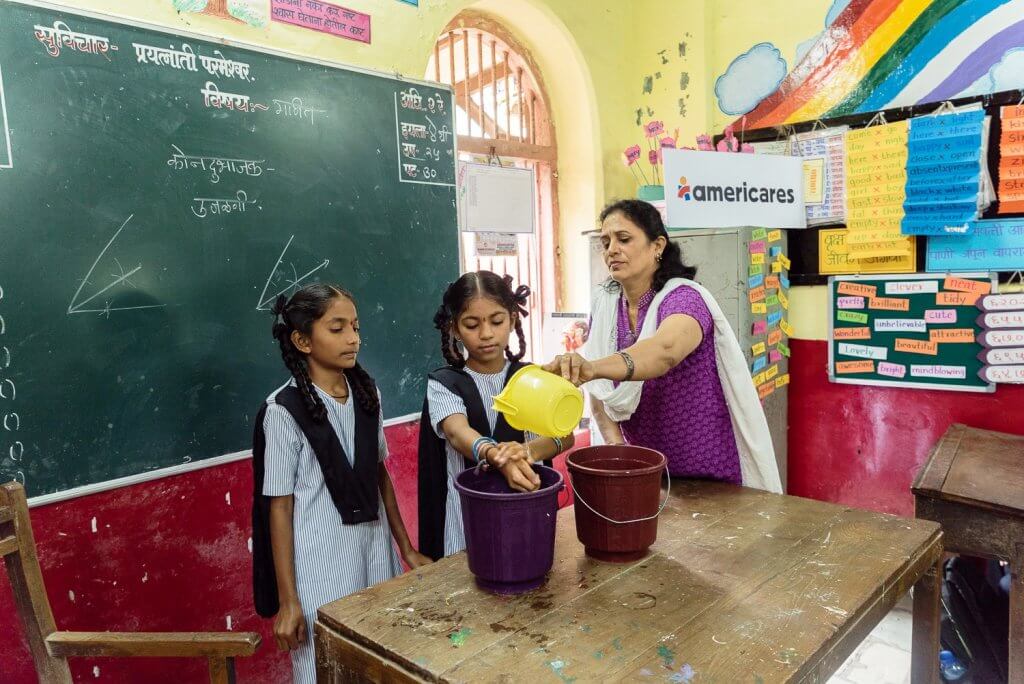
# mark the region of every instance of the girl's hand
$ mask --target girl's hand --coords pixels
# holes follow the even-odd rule
[[[529,448],[524,444],[516,442],[499,443],[495,448],[488,449],[485,459],[494,467],[501,468],[510,462],[517,461],[526,461],[528,464],[533,462]]]
[[[284,651],[297,650],[306,640],[306,625],[300,605],[297,601],[281,604],[274,621],[273,631],[279,650]]]
[[[594,367],[592,363],[576,353],[557,355],[552,361],[543,366],[544,370],[558,375],[578,386],[595,379]]]
[[[531,492],[537,490],[540,485],[540,478],[533,470],[527,460],[518,460],[509,462],[500,469],[506,480],[510,488],[516,491],[523,492]]]
[[[403,553],[403,559],[410,569],[414,569],[433,563],[433,560],[429,557],[411,548]]]

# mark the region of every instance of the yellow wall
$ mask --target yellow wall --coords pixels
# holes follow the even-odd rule
[[[780,50],[790,72],[795,66],[794,58],[798,44],[817,35],[825,29],[824,21],[832,2],[828,0],[759,0],[753,12],[751,3],[745,0],[712,0],[710,43],[708,90],[711,127],[716,132],[737,119],[720,111],[714,91],[715,81],[729,66],[732,61],[758,43],[770,42]],[[825,339],[827,335],[827,292],[825,286],[811,287],[794,287],[791,293],[790,321],[794,328],[794,337],[801,339]]]
[[[709,23],[712,28],[710,35],[711,53],[709,60],[708,96],[712,113],[711,127],[717,132],[737,118],[723,113],[718,108],[714,92],[715,79],[724,73],[732,61],[758,43],[769,42],[781,51],[790,72],[795,67],[794,58],[798,44],[823,32],[826,14],[832,4],[831,0],[759,0],[755,4],[745,0],[711,0],[712,9]]]

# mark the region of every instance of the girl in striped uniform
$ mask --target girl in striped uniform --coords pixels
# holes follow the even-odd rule
[[[513,290],[511,276],[501,277],[490,271],[467,272],[448,287],[433,321],[441,334],[441,350],[448,365],[429,374],[419,437],[419,551],[434,559],[460,552],[465,546],[460,500],[453,479],[466,467],[474,467],[481,461],[500,469],[512,490],[534,491],[540,483],[530,464],[540,461],[547,462],[574,442],[572,434],[560,439],[545,438],[512,429],[492,407],[494,397],[501,392],[511,375],[522,366],[526,348],[522,325],[529,288],[523,285]],[[512,353],[508,343],[513,329],[517,334],[519,352]]]
[[[254,596],[258,614],[274,618],[274,636],[280,649],[291,651],[294,682],[311,683],[317,679],[311,629],[319,606],[400,574],[402,570],[395,544],[410,567],[417,567],[431,561],[413,549],[399,511],[390,477],[383,462],[388,453],[383,431],[380,398],[373,380],[356,360],[360,344],[359,323],[352,295],[336,285],[316,284],[302,288],[288,300],[280,296],[272,309],[277,317],[272,330],[292,379],[269,396],[257,416],[253,450],[254,480],[253,534]]]

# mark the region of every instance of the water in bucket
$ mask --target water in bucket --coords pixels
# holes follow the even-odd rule
[[[661,452],[646,448],[626,445],[602,445],[580,449],[568,455],[566,462],[575,496],[574,512],[578,539],[585,547],[586,554],[595,559],[614,562],[630,562],[643,558],[657,537],[658,517],[664,505],[661,501],[661,476],[666,468],[666,458]]]
[[[473,469],[464,470],[455,478],[455,486],[460,496],[469,567],[481,588],[495,593],[512,594],[529,591],[542,585],[553,564],[554,546],[559,493],[564,486],[562,476],[554,469],[539,465],[532,465],[541,480],[539,489],[532,492],[516,492],[508,486],[504,476],[497,470],[480,471]]]
[[[535,365],[529,365],[522,368],[511,377],[502,392],[494,398],[493,408],[504,414],[509,425],[518,430],[526,430],[542,436],[560,438],[572,433],[579,423],[583,413],[583,393],[570,382]]]

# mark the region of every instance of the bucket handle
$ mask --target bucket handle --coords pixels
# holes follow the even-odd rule
[[[657,512],[650,516],[630,520],[620,521],[609,518],[596,510],[585,501],[575,486],[571,473],[569,473],[569,480],[573,487],[573,494],[574,498],[579,500],[587,508],[596,515],[605,520],[614,524],[629,524],[651,520],[659,517],[665,507],[670,496],[671,486],[671,477],[668,471],[668,466],[666,462],[665,470],[668,484],[664,498],[661,503]]]

